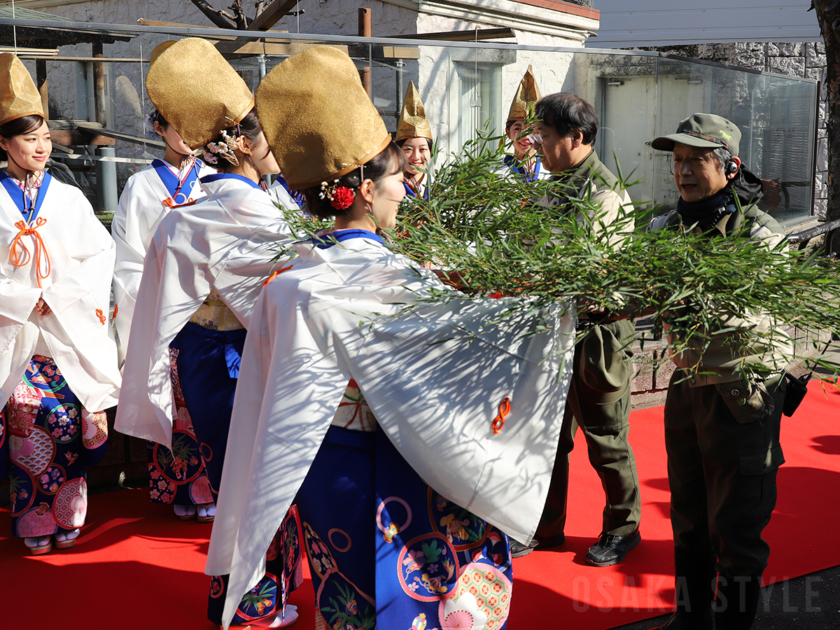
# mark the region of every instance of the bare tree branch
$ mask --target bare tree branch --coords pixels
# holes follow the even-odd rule
[[[205,0],[191,0],[192,3],[212,22],[217,26],[224,28],[237,28],[236,20],[233,16],[222,10],[215,9]]]
[[[242,0],[234,0],[229,9],[233,11],[235,18],[234,18],[238,29],[243,30],[247,30],[249,21],[244,12],[242,4]]]
[[[259,16],[263,11],[265,7],[265,2],[261,0],[255,3],[256,8],[255,17],[255,18]]]

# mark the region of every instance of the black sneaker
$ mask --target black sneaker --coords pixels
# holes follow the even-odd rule
[[[526,546],[512,539],[510,541],[510,554],[512,558],[517,558],[525,556],[531,553],[538,545],[537,540],[533,539],[530,544]]]
[[[602,534],[599,541],[588,550],[586,561],[595,566],[609,566],[622,562],[629,551],[636,547],[641,541],[640,533],[638,530],[632,534],[625,536],[617,536],[606,534]]]

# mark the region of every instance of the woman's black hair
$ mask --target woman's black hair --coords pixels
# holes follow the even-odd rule
[[[238,124],[227,128],[225,131],[229,136],[236,137],[237,135],[242,136],[248,139],[252,145],[256,142],[263,130],[257,116],[255,109],[252,109]],[[224,158],[224,156],[219,156],[223,158],[216,164],[211,165],[218,170],[223,171],[234,166],[231,162]],[[214,139],[210,142],[217,143],[223,143],[224,141],[221,133]]]
[[[593,106],[583,99],[572,93],[561,92],[548,95],[539,100],[535,107],[535,114],[540,121],[556,130],[560,136],[565,137],[575,130],[582,132],[582,144],[587,145],[592,144],[596,138],[598,127],[597,115]]]
[[[165,128],[169,126],[168,122],[162,114],[155,108],[149,117],[153,127],[156,121],[161,127]]]
[[[375,183],[387,176],[406,171],[407,163],[403,152],[396,142],[391,141],[386,148],[363,166],[365,180],[371,180]],[[318,218],[327,218],[347,215],[351,209],[339,210],[331,205],[330,199],[320,197],[322,191],[321,186],[317,185],[300,191],[306,199],[306,209],[308,213]],[[362,183],[362,168],[358,168],[338,178],[338,183],[333,181],[327,182],[331,187],[334,183],[336,187],[344,186],[349,188],[355,192]]]
[[[8,140],[16,136],[33,132],[41,127],[45,120],[41,115],[33,114],[11,120],[0,126],[0,136]],[[6,152],[0,147],[0,160],[4,160],[8,159]]]

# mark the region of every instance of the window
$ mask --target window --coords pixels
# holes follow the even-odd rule
[[[455,62],[458,84],[458,95],[459,99],[457,132],[458,148],[462,147],[466,143],[477,138],[479,130],[487,128],[492,135],[499,135],[503,133],[502,90],[502,66],[497,64],[469,62]]]

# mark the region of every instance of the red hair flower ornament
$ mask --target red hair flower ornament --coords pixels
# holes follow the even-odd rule
[[[346,210],[352,205],[356,194],[349,188],[345,186],[342,186],[337,188],[333,194],[331,201],[331,205],[338,210]]]
[[[337,210],[345,210],[352,206],[355,196],[355,192],[350,188],[346,186],[335,186],[339,180],[336,179],[332,185],[328,185],[325,181],[321,183],[321,192],[319,195],[320,199],[328,198],[332,207]]]

